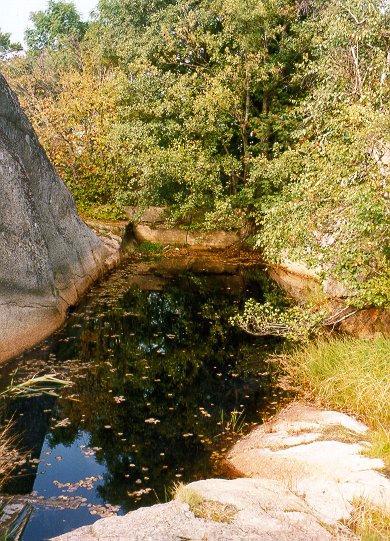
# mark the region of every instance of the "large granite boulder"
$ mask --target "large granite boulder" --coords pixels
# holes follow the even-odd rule
[[[78,217],[73,199],[48,159],[29,121],[23,112],[15,95],[8,86],[4,77],[0,73],[0,361],[7,359],[44,338],[61,324],[70,305],[74,305],[83,293],[105,269],[105,260],[109,254],[104,244]]]

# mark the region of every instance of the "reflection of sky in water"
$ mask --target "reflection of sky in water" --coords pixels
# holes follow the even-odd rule
[[[52,448],[48,445],[47,437],[45,440],[40,457],[40,462],[34,484],[34,491],[47,497],[60,495],[63,492],[53,484],[53,480],[62,483],[74,483],[85,477],[104,475],[105,467],[97,462],[93,456],[87,456],[82,453],[82,448],[88,447],[89,437],[89,433],[83,433],[69,446],[65,446],[61,444],[57,445]],[[89,497],[88,491],[81,488],[76,494]],[[96,495],[96,503],[102,502],[102,499]],[[72,468],[68,467],[71,462]],[[63,460],[65,455],[66,461]]]
[[[242,334],[227,323],[233,309],[241,305],[246,295],[261,299],[262,292],[255,280],[233,291],[228,278],[182,276],[167,283],[163,290],[151,292],[128,287],[130,269],[121,268],[101,285],[97,286],[60,332],[39,347],[2,369],[2,384],[6,384],[17,365],[17,378],[24,379],[31,373],[55,373],[74,382],[73,387],[63,390],[59,399],[36,398],[9,403],[7,413],[17,417],[17,429],[25,444],[40,461],[33,487],[39,497],[87,498],[80,508],[63,510],[36,506],[23,536],[24,540],[39,541],[94,521],[100,516],[91,514],[91,505],[119,506],[120,513],[165,499],[174,482],[192,480],[222,474],[211,457],[212,452],[231,443],[231,435],[221,435],[232,411],[243,411],[248,423],[259,420],[259,411],[276,398],[273,377],[260,359],[265,353],[274,349],[274,345],[266,345]],[[77,483],[89,477],[97,477],[90,490],[79,486],[73,493],[57,483]],[[16,482],[7,489],[17,493],[31,491],[31,484],[25,483],[24,487]],[[144,495],[135,495],[141,489],[148,489]]]
[[[92,504],[103,504],[104,500],[96,490],[88,490],[82,487],[71,493],[66,492],[57,487],[54,482],[67,483],[75,483],[88,477],[96,477],[103,476],[105,472],[105,467],[97,462],[93,456],[86,457],[81,450],[81,446],[88,446],[89,437],[88,433],[82,433],[70,446],[58,445],[51,448],[46,437],[41,451],[40,460],[33,488],[34,492],[47,498],[52,497],[76,495],[87,498],[88,502]],[[46,508],[33,513],[24,533],[23,539],[40,540],[43,532],[47,538],[67,532],[83,524],[93,523],[96,519],[84,505],[78,509],[61,510]],[[96,480],[95,485],[99,484],[100,480]]]

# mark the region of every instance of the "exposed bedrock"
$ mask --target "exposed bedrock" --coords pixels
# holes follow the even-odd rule
[[[10,89],[4,77],[0,75],[0,361],[10,358],[44,338],[58,327],[65,318],[68,307],[75,304],[88,287],[104,272],[106,259],[111,256],[110,250],[82,221],[77,214],[73,198],[49,161],[15,95]]]

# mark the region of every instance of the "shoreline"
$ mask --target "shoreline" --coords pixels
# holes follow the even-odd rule
[[[161,539],[165,541],[203,538],[219,540],[239,539],[302,540],[309,539],[324,540],[359,539],[353,529],[357,502],[365,502],[368,507],[388,515],[390,503],[390,480],[381,473],[382,461],[360,455],[368,444],[365,440],[369,429],[350,415],[293,402],[269,421],[256,427],[234,445],[227,455],[228,461],[243,474],[235,480],[209,479],[176,487],[176,497],[168,503],[139,508],[122,517],[109,517],[55,538],[55,541],[84,541],[116,539]]]

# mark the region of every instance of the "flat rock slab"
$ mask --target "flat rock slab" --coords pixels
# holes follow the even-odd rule
[[[296,404],[285,410],[271,421],[257,428],[235,445],[228,456],[229,462],[245,476],[266,478],[277,480],[308,504],[315,514],[328,524],[335,524],[341,520],[349,518],[353,509],[352,501],[363,498],[374,505],[386,509],[390,508],[390,480],[379,471],[385,466],[381,460],[367,457],[362,454],[369,446],[365,436],[367,427],[352,417],[342,413],[322,410],[312,407]]]
[[[334,538],[309,511],[303,502],[279,484],[266,480],[243,479],[231,480],[214,479],[192,483],[188,486],[211,500],[236,505],[237,514],[231,523],[209,521],[194,516],[187,504],[176,501],[138,509],[122,517],[112,517],[99,520],[93,525],[84,527],[56,538],[56,541],[98,541],[130,540],[177,541],[181,540],[202,541],[252,540],[273,541],[308,541],[326,541]],[[352,539],[342,535],[339,539]]]
[[[220,231],[215,231],[207,233],[197,233],[178,228],[161,227],[152,227],[146,224],[136,224],[134,227],[134,234],[137,242],[150,242],[165,245],[171,245],[192,247],[194,249],[203,249],[207,248],[220,249],[224,249],[240,243],[240,237],[236,232]]]

